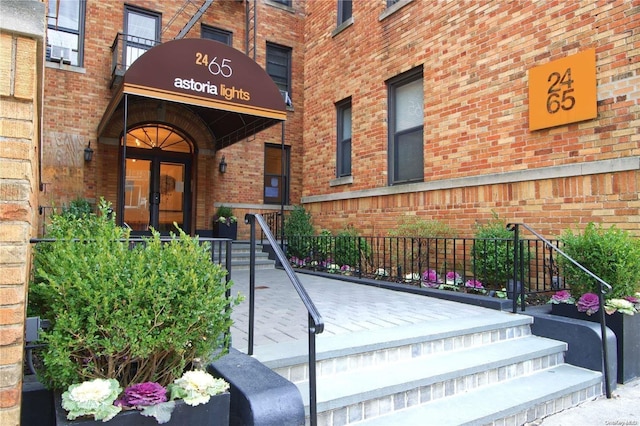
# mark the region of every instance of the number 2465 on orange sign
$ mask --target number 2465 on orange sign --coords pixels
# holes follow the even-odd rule
[[[529,130],[536,130],[591,119],[597,116],[596,72],[595,61],[595,49],[589,49],[583,52],[536,67],[529,69]]]

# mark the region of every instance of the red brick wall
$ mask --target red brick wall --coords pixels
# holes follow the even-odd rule
[[[117,140],[122,129],[115,129],[108,140],[97,141],[96,131],[112,94],[109,84],[111,76],[111,46],[118,32],[123,32],[125,2],[87,0],[84,68],[70,67],[50,63],[46,70],[44,123],[45,153],[43,172],[46,190],[43,196],[45,205],[61,205],[79,196],[97,199],[103,196],[117,207],[117,181],[119,166],[117,147]],[[275,126],[249,139],[242,141],[217,153],[213,152],[211,143],[199,136],[203,129],[195,129],[190,135],[202,151],[194,163],[194,177],[197,190],[193,202],[194,228],[210,228],[216,202],[239,207],[248,206],[247,211],[262,211],[264,147],[265,143],[281,143],[281,126]],[[288,113],[285,143],[292,147],[291,195],[294,202],[298,204],[302,193],[302,165],[303,59],[302,31],[304,14],[303,10],[304,2],[295,0],[292,8],[284,8],[269,2],[258,2],[257,19],[256,61],[264,67],[267,41],[290,47],[293,55],[292,88],[295,110]],[[234,1],[215,1],[186,37],[200,37],[202,23],[232,32],[233,47],[245,52],[245,3]],[[185,1],[147,1],[131,0],[125,4],[161,13],[163,30]],[[173,39],[197,10],[196,5],[191,3],[162,35],[163,42]],[[90,140],[94,151],[94,160],[89,163],[83,161],[82,152]],[[222,175],[216,171],[222,154],[229,165],[227,174]],[[241,238],[247,234],[241,225]]]
[[[637,158],[640,154],[640,71],[638,35],[639,10],[637,2],[567,2],[561,1],[527,2],[436,2],[414,1],[380,21],[386,1],[353,2],[354,24],[332,37],[336,24],[336,2],[307,2],[306,43],[303,201],[317,226],[336,230],[350,223],[366,234],[384,234],[396,225],[398,215],[411,214],[444,221],[466,233],[475,221],[490,218],[492,209],[509,221],[523,221],[546,233],[557,233],[569,226],[591,221],[612,223],[640,233],[638,190],[640,186],[639,170],[584,176],[542,178],[487,186],[452,185],[453,189],[431,190],[391,187],[386,195],[348,194],[355,191],[387,188],[387,79],[420,65],[424,68],[424,182],[433,182],[623,158]],[[528,69],[595,47],[597,59],[598,115],[596,119],[533,132],[528,130]],[[353,108],[352,185],[330,186],[330,181],[335,178],[336,136],[335,103],[351,95]]]

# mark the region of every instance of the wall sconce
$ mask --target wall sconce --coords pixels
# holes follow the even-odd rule
[[[227,164],[225,161],[225,156],[222,156],[222,157],[219,164],[219,170],[222,174],[226,173],[227,165]]]
[[[91,142],[89,141],[87,146],[84,150],[84,159],[87,163],[88,162],[92,161],[93,154],[94,152],[92,148],[91,150],[90,144]]]

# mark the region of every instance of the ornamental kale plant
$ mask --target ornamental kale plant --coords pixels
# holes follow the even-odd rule
[[[167,401],[167,389],[156,382],[145,382],[132,385],[125,390],[122,398],[116,402],[117,405],[121,405],[126,407],[147,406],[159,404]]]
[[[70,421],[83,416],[93,416],[95,420],[101,420],[105,422],[117,415],[121,409],[117,406],[113,404],[121,390],[118,382],[114,379],[94,379],[94,380],[71,385],[62,395],[62,407],[68,411],[67,417]]]
[[[577,310],[580,312],[584,312],[588,315],[591,315],[595,313],[599,310],[599,299],[597,294],[591,293],[584,293],[579,299],[577,303]]]
[[[98,214],[79,216],[53,216],[46,236],[56,241],[39,243],[35,248],[33,280],[28,291],[32,314],[51,320],[51,327],[42,333],[47,349],[43,353],[43,367],[39,374],[48,387],[61,390],[73,384],[97,378],[116,379],[123,388],[135,383],[156,382],[165,387],[179,376],[198,359],[209,361],[216,353],[219,357],[229,349],[228,330],[231,324],[231,307],[239,298],[227,299],[226,294],[231,284],[226,282],[227,270],[210,261],[210,247],[181,232],[162,242],[157,232],[140,244],[130,243],[128,231],[116,225],[114,218],[107,214],[109,205],[102,200]]]

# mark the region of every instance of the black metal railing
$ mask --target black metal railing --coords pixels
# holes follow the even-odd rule
[[[117,33],[117,34],[111,46],[112,63],[111,68],[111,87],[115,86],[118,79],[122,77],[128,68],[134,61],[148,50],[162,42],[154,39],[148,39],[132,35]]]
[[[600,278],[587,269],[535,231],[530,227],[524,224],[512,223],[507,226],[514,234],[514,247],[521,247],[520,228],[523,228],[537,237],[538,240],[543,242],[546,248],[554,251],[585,273],[598,283],[599,289],[598,293],[599,303],[599,319],[601,330],[602,351],[603,363],[603,370],[605,386],[605,390],[607,398],[611,398],[611,390],[609,380],[609,369],[607,345],[606,330],[605,306],[604,295],[612,291],[612,286]],[[518,278],[518,274],[520,269],[519,265],[522,261],[521,250],[514,250],[514,281]],[[525,307],[524,300],[524,288],[521,288],[522,311]],[[513,312],[515,313],[517,309],[515,296],[514,299]]]
[[[295,267],[333,274],[349,275],[361,279],[374,279],[401,283],[405,285],[437,288],[507,298],[512,300],[512,310],[515,314],[519,303],[523,312],[527,303],[535,304],[546,303],[553,293],[566,288],[557,260],[561,256],[575,265],[599,283],[600,306],[604,306],[604,295],[611,290],[611,286],[579,264],[561,250],[561,241],[545,239],[528,226],[521,224],[509,224],[508,229],[514,233],[512,239],[378,237],[320,235],[316,236],[297,236],[286,239],[288,262]],[[602,334],[603,370],[607,397],[611,398],[606,341],[606,327],[604,309],[599,309]],[[532,233],[537,238],[531,239],[521,238],[520,231],[521,227]]]
[[[276,238],[281,240],[283,239],[282,230],[282,212],[272,212],[270,213],[263,213],[262,216],[271,232]],[[266,236],[264,230],[261,229],[261,240],[265,240]]]
[[[38,231],[38,235],[44,236],[46,233],[46,229],[48,222],[48,218],[57,213],[59,213],[60,209],[56,207],[50,206],[38,206],[38,212],[41,217],[40,222],[40,227]]]
[[[255,260],[256,240],[256,223],[259,225],[274,251],[276,256],[281,264],[304,305],[308,314],[308,331],[309,341],[308,345],[309,393],[309,400],[310,424],[313,426],[317,425],[316,347],[315,340],[315,335],[324,332],[324,322],[318,310],[299,280],[284,253],[279,246],[265,219],[259,214],[247,214],[244,222],[250,225],[250,268],[249,291],[249,319],[248,342],[248,354],[253,355],[255,299],[255,274],[256,264]]]
[[[295,267],[336,274],[348,275],[360,278],[399,282],[408,285],[428,287],[444,287],[451,290],[509,296],[520,288],[524,288],[529,297],[544,297],[546,293],[562,289],[563,281],[559,276],[554,252],[545,246],[544,242],[532,239],[520,241],[521,258],[528,260],[520,265],[518,280],[513,280],[513,253],[514,241],[509,239],[446,238],[377,237],[320,235],[316,236],[296,236],[287,238],[287,260]],[[557,248],[561,242],[553,240],[552,245]]]

